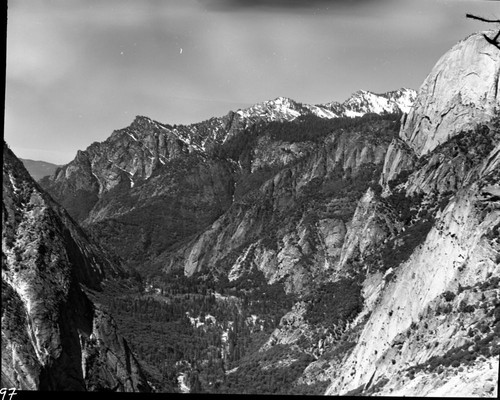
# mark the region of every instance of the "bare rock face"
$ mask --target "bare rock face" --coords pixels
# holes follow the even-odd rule
[[[491,233],[500,222],[497,204],[480,199],[479,194],[484,181],[463,190],[444,210],[423,244],[412,255],[408,261],[399,267],[394,279],[385,285],[371,311],[371,315],[363,330],[358,343],[342,367],[345,373],[330,386],[326,394],[346,393],[368,383],[390,376],[396,386],[396,372],[419,364],[423,364],[436,354],[442,354],[465,343],[472,343],[467,336],[467,329],[478,324],[486,315],[478,311],[471,315],[461,312],[460,304],[474,304],[479,311],[481,305],[480,293],[475,297],[472,288],[487,284],[488,279],[500,276],[497,254],[500,249],[497,240],[491,240]],[[460,294],[452,304],[445,322],[439,314],[447,302],[440,297],[447,291]],[[478,379],[468,390],[484,383],[482,379]],[[491,294],[495,298],[499,296],[499,291],[496,287]],[[470,288],[460,293],[459,287]],[[446,395],[460,395],[453,391]],[[436,388],[444,383],[435,382]],[[428,346],[436,340],[436,345]],[[390,393],[388,385],[386,394]]]
[[[14,387],[27,390],[87,390],[150,391],[149,387],[136,360],[119,334],[111,318],[88,298],[86,291],[101,290],[102,279],[124,273],[111,264],[99,248],[91,242],[65,211],[40,189],[8,147],[4,143],[2,237],[2,387]]]
[[[401,130],[401,138],[406,141],[418,156],[425,154],[461,131],[473,128],[479,123],[491,120],[499,104],[499,97],[500,51],[485,40],[482,33],[476,33],[461,41],[445,54],[437,63],[420,88],[414,104]]]
[[[499,388],[491,385],[492,377],[498,373],[498,350],[493,350],[500,345],[498,309],[500,293],[498,282],[500,275],[498,228],[500,224],[499,197],[500,168],[498,106],[500,51],[485,41],[482,34],[474,34],[458,44],[442,57],[420,89],[416,102],[403,124],[399,138],[393,141],[387,153],[381,183],[387,186],[397,176],[390,189],[404,201],[409,201],[419,224],[420,211],[434,207],[439,203],[430,231],[423,236],[424,240],[407,254],[407,258],[384,274],[368,272],[364,285],[365,305],[362,315],[369,316],[366,322],[354,321],[362,331],[354,348],[332,376],[332,383],[326,391],[328,395],[358,393],[388,395],[474,396],[487,390],[492,396]],[[376,245],[383,247],[382,237],[366,235],[372,214],[385,215],[375,210],[381,199],[367,193],[358,206],[359,220],[366,223],[352,223],[346,238],[344,256],[349,256],[349,248],[359,246],[366,240],[365,248]],[[478,341],[493,347],[481,351]],[[386,231],[386,237],[394,237],[394,232]],[[393,193],[386,190],[385,196],[388,200]]]
[[[401,230],[401,225],[395,216],[385,209],[377,198],[373,190],[370,187],[359,201],[354,215],[349,226],[341,251],[341,256],[336,268],[340,271],[344,268],[349,260],[354,259],[362,259],[367,254],[376,250],[377,246],[382,245],[384,241],[392,234]]]
[[[282,282],[287,292],[299,293],[306,291],[318,274],[334,267],[340,258],[347,230],[347,223],[354,212],[357,201],[377,176],[376,171],[380,171],[388,144],[397,128],[397,123],[388,121],[368,122],[357,128],[335,130],[318,143],[305,140],[292,143],[276,140],[265,134],[258,139],[250,160],[248,171],[250,176],[241,179],[249,180],[262,176],[259,186],[243,195],[236,189],[233,205],[208,228],[174,252],[168,251],[158,258],[165,271],[181,265],[188,276],[200,271],[207,272],[215,265],[226,271],[231,279],[236,279],[245,270],[254,267],[263,272],[268,283]]]
[[[490,122],[499,107],[500,99],[499,77],[500,73],[500,51],[485,40],[482,33],[476,33],[461,41],[441,57],[419,89],[416,99],[401,127],[400,138],[410,149],[406,149],[395,141],[389,149],[380,183],[385,184],[403,170],[408,170],[412,158],[425,155],[460,132],[475,128],[478,124]]]
[[[415,165],[417,157],[411,148],[403,140],[398,137],[393,139],[388,148],[384,161],[383,172],[380,178],[379,183],[386,192],[388,187],[388,182],[396,178],[402,171],[411,171]]]

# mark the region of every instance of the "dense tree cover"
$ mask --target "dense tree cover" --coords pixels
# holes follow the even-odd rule
[[[190,372],[192,368],[202,371],[208,380],[210,375],[223,376],[224,372],[223,364],[221,327],[207,323],[201,328],[197,328],[191,324],[186,312],[196,310],[207,309],[211,299],[204,296],[200,298],[192,298],[188,295],[176,298],[169,304],[157,299],[145,297],[133,299],[129,298],[111,300],[110,308],[121,330],[130,342],[133,350],[140,358],[145,360],[157,369],[162,387],[168,391],[175,387],[178,374],[183,371]],[[186,369],[185,362],[189,363],[192,367]],[[211,367],[205,368],[204,363]]]
[[[225,380],[218,389],[218,393],[245,394],[296,394],[294,388],[294,383],[304,370],[314,359],[312,356],[293,349],[286,345],[275,345],[268,350],[263,352],[255,352],[236,366],[237,370],[227,375]]]
[[[132,349],[144,363],[151,379],[162,391],[176,391],[178,374],[185,373],[193,391],[199,392],[216,391],[226,380],[226,371],[235,367],[242,358],[256,351],[276,326],[284,313],[288,311],[293,303],[293,298],[285,293],[281,285],[268,285],[261,271],[251,270],[231,283],[225,275],[219,276],[197,274],[192,277],[185,277],[181,270],[153,277],[154,288],[146,287],[134,292],[118,290],[101,295],[101,301],[106,304],[117,322],[122,333],[129,341]]]
[[[250,172],[250,162],[253,149],[258,139],[262,134],[262,129],[265,125],[265,123],[261,122],[253,125],[245,129],[230,137],[221,145],[212,147],[209,152],[211,157],[223,159],[229,159],[239,163],[245,172]]]
[[[352,320],[362,309],[363,299],[361,292],[361,287],[357,279],[351,279],[343,278],[334,282],[328,282],[316,288],[302,299],[307,302],[307,311],[304,317],[312,324],[320,324],[327,327],[332,326]]]
[[[346,221],[353,217],[358,201],[369,187],[376,185],[382,166],[371,163],[367,163],[360,166],[355,173],[349,169],[344,171],[339,165],[326,178],[315,178],[302,188],[297,199],[297,208],[303,212],[307,213],[311,218],[338,218]],[[333,198],[336,202],[332,202]]]
[[[486,125],[479,125],[474,129],[468,131],[464,131],[455,136],[448,141],[434,149],[432,153],[441,153],[446,155],[447,157],[454,158],[458,156],[464,156],[466,165],[469,168],[480,162],[494,149],[495,145],[500,139],[500,130],[495,128],[496,120],[493,123],[493,130]],[[428,161],[428,156],[424,156],[419,160],[419,164]]]
[[[365,262],[378,269],[385,271],[391,268],[395,268],[408,259],[418,245],[419,246],[424,241],[428,233],[434,224],[434,216],[438,207],[429,208],[423,205],[424,194],[416,194],[412,196],[407,196],[404,191],[394,190],[391,195],[383,199],[383,203],[388,207],[394,211],[396,215],[403,224],[402,230],[397,234],[392,237],[381,247],[375,252],[365,257]]]
[[[325,137],[333,131],[340,130],[352,130],[372,124],[378,121],[388,121],[392,124],[389,129],[394,132],[398,132],[401,114],[387,114],[383,115],[375,114],[365,114],[364,116],[355,118],[345,117],[329,119],[322,118],[312,115],[301,116],[295,120],[288,122],[273,121],[266,126],[263,132],[270,135],[273,140],[282,141],[292,143],[297,142],[310,141],[319,143],[323,141]]]

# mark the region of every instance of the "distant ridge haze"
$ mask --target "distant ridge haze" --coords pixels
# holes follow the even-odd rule
[[[46,176],[51,175],[55,172],[56,169],[60,167],[60,165],[53,164],[48,162],[37,160],[25,159],[21,159],[21,160],[25,167],[28,171],[31,176],[37,181]]]

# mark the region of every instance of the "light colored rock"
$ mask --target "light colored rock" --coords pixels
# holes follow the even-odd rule
[[[472,34],[458,43],[440,58],[419,89],[416,99],[400,129],[400,138],[412,151],[406,150],[394,140],[388,151],[380,183],[384,186],[400,172],[411,167],[412,152],[418,157],[428,153],[457,134],[475,128],[478,124],[490,122],[500,105],[499,81],[500,67],[500,52],[483,38],[483,34],[492,35],[493,31]]]
[[[500,51],[485,40],[482,33],[476,33],[461,41],[441,57],[418,91],[417,97],[400,132],[400,136],[415,152],[419,156],[427,153],[456,134],[463,130],[470,129],[483,122],[489,122],[498,108],[500,99],[499,95]],[[486,34],[491,35],[494,31],[487,31]]]
[[[387,186],[388,182],[396,178],[401,171],[411,171],[416,161],[416,157],[413,151],[404,141],[399,138],[394,138],[388,148],[384,161],[383,171],[379,183],[387,192]]]
[[[429,233],[425,241],[400,268],[396,273],[396,280],[386,285],[362,332],[358,343],[344,365],[345,373],[328,388],[327,394],[345,393],[367,383],[371,376],[376,372],[376,377],[393,374],[404,366],[404,362],[400,360],[394,365],[390,361],[391,350],[397,335],[406,331],[413,322],[418,322],[426,307],[446,290],[456,290],[459,283],[463,286],[471,285],[485,280],[488,273],[500,277],[500,267],[496,262],[496,245],[485,240],[484,235],[488,228],[500,223],[500,211],[494,210],[482,217],[475,212],[475,194],[478,188],[473,187],[462,191],[460,195],[445,208],[435,226]],[[440,340],[449,337],[452,341],[453,333],[448,334],[439,334]],[[464,264],[462,271],[456,266]]]
[[[383,242],[390,234],[399,231],[401,228],[393,216],[388,215],[380,205],[373,190],[369,188],[360,200],[350,224],[342,247],[338,269],[344,268],[347,262],[354,257],[364,256],[367,251],[372,250],[379,244]]]
[[[461,398],[468,397],[487,397],[496,398],[498,393],[499,362],[498,358],[490,358],[490,359],[477,362],[473,366],[465,368],[464,372],[455,375],[456,368],[447,369],[441,374],[419,372],[412,381],[408,379],[403,382],[389,382],[382,391],[377,393],[377,395],[384,396],[404,396]]]
[[[323,239],[327,255],[335,258],[339,256],[344,240],[346,233],[346,228],[345,224],[342,220],[338,219],[323,219],[318,222],[319,233]]]

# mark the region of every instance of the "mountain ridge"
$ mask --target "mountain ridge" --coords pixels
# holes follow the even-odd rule
[[[264,106],[267,111],[262,114],[258,112],[246,115],[243,111],[232,112],[223,117],[210,119],[204,122],[188,125],[173,125],[163,124],[143,116],[137,116],[130,126],[114,131],[104,142],[91,144],[86,150],[79,150],[75,159],[62,167],[52,176],[43,180],[42,184],[46,187],[57,186],[58,181],[64,182],[72,174],[82,175],[78,183],[69,188],[62,183],[64,189],[54,191],[55,197],[61,199],[64,191],[79,192],[88,208],[93,206],[102,194],[116,186],[121,182],[133,186],[137,180],[141,181],[150,177],[154,170],[166,162],[184,154],[195,152],[209,153],[213,147],[224,143],[242,131],[262,122],[293,120],[299,116],[294,109],[293,119],[287,108],[276,113],[269,105],[272,101],[254,105],[258,110]],[[413,91],[405,89],[388,93],[390,97],[394,93],[403,93],[399,95],[406,100],[413,96]],[[106,156],[106,146],[114,146],[122,141],[120,152],[113,152]],[[395,102],[388,108],[377,106],[376,112],[383,113],[399,111],[394,109]],[[299,108],[308,116],[315,113],[293,101],[294,107]],[[351,112],[357,115],[372,112],[370,105],[364,105],[364,111]],[[320,115],[319,118],[337,118],[340,113]],[[74,207],[66,205],[71,214]],[[81,216],[73,214],[79,221]],[[359,101],[355,101],[359,110]],[[247,110],[256,111],[252,107]]]

